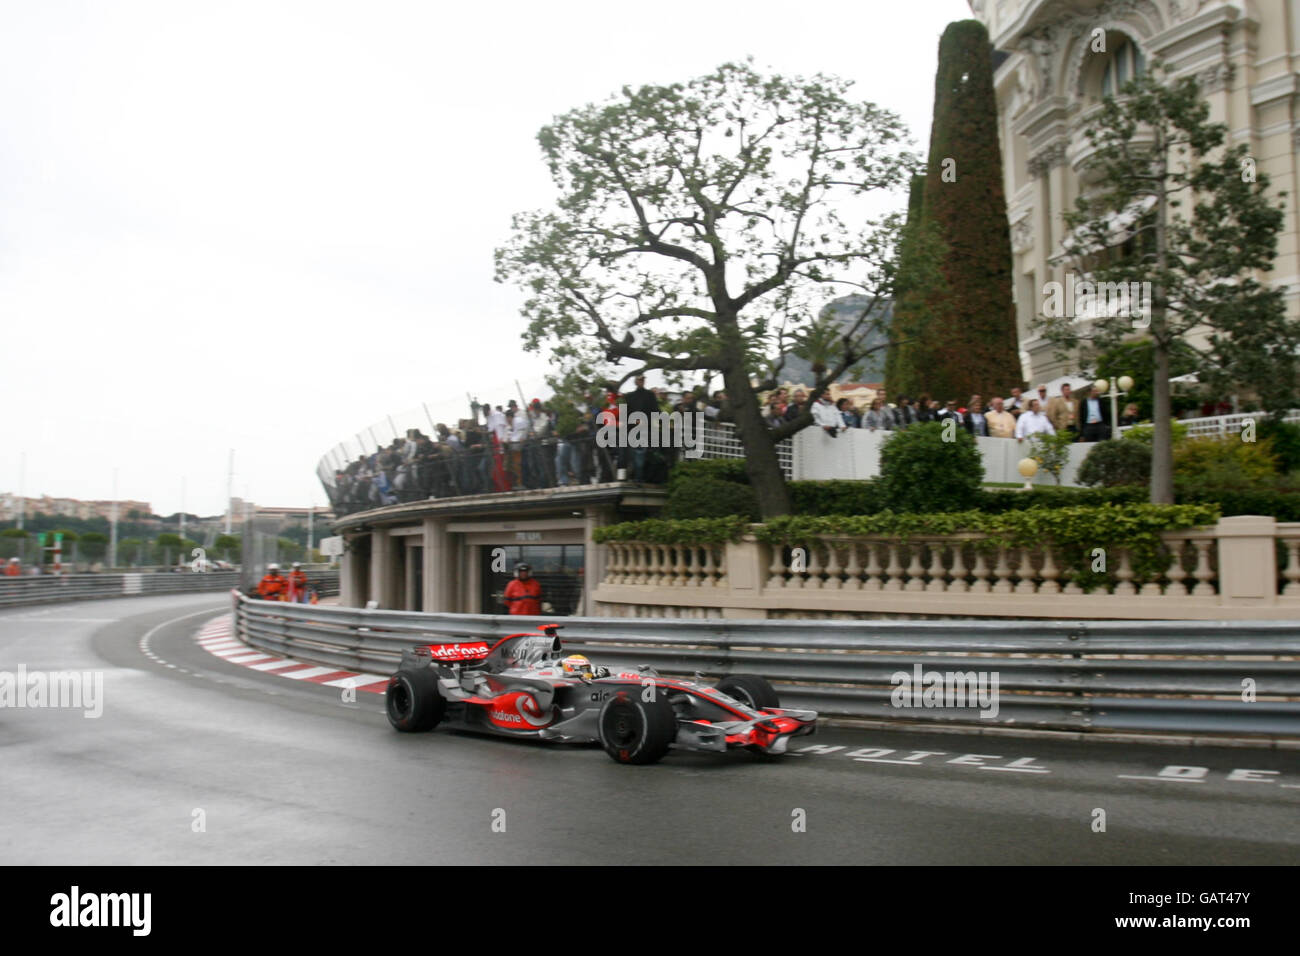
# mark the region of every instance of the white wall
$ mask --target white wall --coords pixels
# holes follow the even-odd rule
[[[850,428],[833,438],[819,428],[809,427],[794,435],[793,478],[797,480],[868,479],[879,475],[880,447],[893,433]],[[976,442],[984,464],[986,482],[1024,482],[1017,467],[1020,460],[1030,455],[1031,443],[1007,439],[977,437]],[[1061,485],[1077,486],[1075,478],[1078,468],[1092,447],[1093,443],[1077,443],[1069,447],[1069,460],[1062,473]],[[1035,485],[1051,485],[1055,483],[1051,475],[1041,470],[1033,480]]]

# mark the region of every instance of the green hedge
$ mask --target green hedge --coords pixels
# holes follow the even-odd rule
[[[597,544],[612,541],[636,541],[669,544],[683,543],[716,544],[736,540],[752,526],[750,520],[744,516],[733,515],[725,517],[671,520],[665,519],[651,519],[635,522],[627,522],[600,527],[593,530],[593,539]]]
[[[793,481],[788,483],[792,509],[792,513],[806,515],[835,515],[870,514],[889,509],[889,504],[882,483],[877,479],[865,480]]]
[[[680,480],[670,487],[663,517],[670,519],[713,518],[731,515],[741,515],[751,520],[758,520],[761,515],[757,497],[750,485],[709,477],[694,477],[688,480]]]
[[[670,471],[667,486],[669,492],[683,484],[705,479],[728,481],[748,485],[749,480],[743,459],[680,459]]]
[[[1300,522],[1300,490],[1264,489],[1234,489],[1207,487],[1178,483],[1176,497],[1180,503],[1210,504],[1218,507],[1224,516],[1243,515],[1261,515],[1272,516],[1279,522]]]
[[[1146,502],[1149,496],[1146,488],[1137,486],[1091,489],[1049,486],[1035,486],[1029,493],[1018,489],[981,489],[976,493],[973,510],[995,514],[1044,507],[1092,506]],[[797,481],[789,483],[793,515],[868,515],[886,511],[904,513],[904,509],[892,506],[879,480],[864,480]]]
[[[733,459],[688,461],[676,467],[668,485],[670,503],[663,516],[676,519],[710,518],[732,513],[755,521],[758,515],[752,492],[744,478],[743,461]],[[1234,487],[1180,477],[1176,481],[1176,503],[1217,506],[1223,516],[1249,514],[1270,515],[1281,521],[1300,521],[1300,479],[1280,476],[1268,484],[1246,483]],[[978,489],[969,510],[995,514],[1044,508],[1089,507],[1146,503],[1150,497],[1146,485],[1083,488],[1036,486],[1029,492],[1018,489]],[[899,513],[906,511],[890,500],[881,480],[792,481],[788,483],[793,514],[806,516],[871,515],[888,511]]]

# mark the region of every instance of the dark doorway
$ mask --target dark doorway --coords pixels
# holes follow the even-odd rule
[[[514,569],[519,562],[529,563],[532,575],[542,584],[543,613],[549,616],[569,616],[575,614],[583,593],[585,561],[584,546],[579,544],[559,545],[515,545],[485,546],[481,548],[482,565],[480,602],[481,612],[488,614],[508,614],[503,598],[506,584],[514,578]]]
[[[412,593],[409,598],[411,609],[417,611],[424,611],[423,560],[424,547],[416,546],[407,549],[412,572]]]

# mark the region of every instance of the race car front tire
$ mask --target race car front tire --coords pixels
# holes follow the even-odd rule
[[[429,666],[415,669],[401,669],[390,679],[386,694],[386,708],[388,719],[394,728],[403,732],[423,732],[433,729],[441,720],[445,712],[446,702],[439,692],[436,673]]]
[[[756,675],[737,674],[725,677],[716,684],[716,690],[757,710],[780,707],[779,696],[766,678]]]
[[[635,691],[623,691],[608,699],[602,707],[598,719],[600,741],[609,756],[617,762],[627,764],[650,764],[658,761],[666,754],[677,735],[677,716],[670,702],[665,695],[657,695],[647,702]]]

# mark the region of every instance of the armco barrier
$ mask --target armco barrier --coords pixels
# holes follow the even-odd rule
[[[649,664],[669,675],[698,673],[714,678],[733,673],[759,673],[769,678],[789,706],[812,707],[825,715],[1062,730],[1254,735],[1300,738],[1300,624],[1285,622],[1090,621],[717,621],[586,618],[531,618],[286,605],[253,600],[234,594],[237,634],[256,647],[346,669],[382,674],[393,672],[403,649],[414,644],[454,640],[491,640],[544,623],[560,623],[567,650],[587,654],[598,664]],[[892,703],[895,673],[913,674],[918,665],[924,674],[985,673],[998,676],[997,715],[981,718],[976,708],[897,708]]]
[[[0,577],[0,607],[88,599],[102,599],[114,597],[228,590],[238,585],[240,574],[236,571],[199,573],[189,572],[159,573],[110,573]],[[322,596],[338,593],[338,571],[308,572],[308,579]]]

